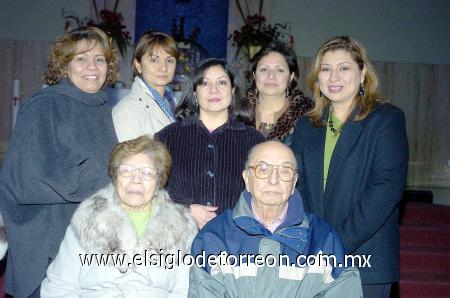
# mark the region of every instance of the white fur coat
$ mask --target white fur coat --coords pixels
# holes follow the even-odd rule
[[[133,225],[125,211],[121,208],[120,201],[116,196],[113,185],[109,185],[88,199],[81,203],[74,215],[60,248],[58,255],[48,268],[47,275],[41,286],[41,297],[48,297],[69,296],[74,292],[74,296],[113,297],[141,296],[182,297],[186,295],[188,288],[189,269],[185,266],[175,266],[171,269],[167,269],[162,266],[137,266],[132,263],[133,258],[137,253],[145,257],[145,250],[150,253],[160,253],[164,255],[178,252],[182,255],[190,252],[190,246],[197,231],[196,225],[188,209],[172,202],[166,191],[160,189],[152,202],[153,212],[141,238],[138,238]],[[114,265],[104,266],[93,265],[89,266],[81,265],[80,257],[89,254],[126,254],[125,266]]]
[[[111,184],[83,202],[74,214],[71,223],[74,227],[81,245],[87,252],[104,253],[140,253],[144,250],[175,252],[179,249],[184,254],[189,252],[191,243],[197,232],[195,221],[190,214],[189,210],[178,204],[174,204],[165,190],[159,190],[152,202],[153,214],[146,227],[142,238],[138,241],[135,230],[125,211],[122,209],[120,200],[116,196],[113,185]]]

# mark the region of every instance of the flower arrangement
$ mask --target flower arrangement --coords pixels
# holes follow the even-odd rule
[[[239,0],[235,0],[240,14],[245,24],[238,30],[236,30],[227,38],[233,40],[233,46],[237,46],[236,58],[242,50],[250,60],[259,49],[275,39],[285,38],[288,33],[288,28],[287,23],[283,24],[277,23],[273,25],[267,23],[266,17],[262,15],[262,9],[264,0],[259,0],[259,13],[250,16],[248,4],[246,1],[247,15],[245,16]],[[289,34],[289,42],[292,38]]]
[[[81,20],[75,15],[68,12],[62,12],[63,16],[66,20],[65,29],[66,31],[72,29],[71,21],[74,20],[78,28],[91,26],[96,27],[104,31],[112,40],[116,45],[122,57],[126,54],[127,46],[130,45],[131,37],[129,31],[126,30],[126,27],[123,23],[123,17],[121,13],[117,12],[117,8],[119,0],[116,0],[114,6],[113,10],[109,10],[105,8],[98,12],[97,6],[95,0],[93,0],[96,20],[91,19],[87,17]]]

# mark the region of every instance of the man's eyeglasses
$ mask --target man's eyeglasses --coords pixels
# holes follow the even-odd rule
[[[140,174],[143,180],[148,181],[154,180],[157,176],[159,172],[155,169],[150,167],[138,168],[132,165],[124,164],[122,164],[117,167],[119,175],[125,178],[130,178],[134,176],[137,169]]]
[[[291,167],[284,165],[274,165],[265,163],[261,163],[254,166],[249,166],[246,168],[252,169],[254,173],[256,178],[261,179],[265,179],[270,178],[275,168],[276,170],[277,168],[277,173],[278,177],[281,181],[288,182],[292,181],[296,175],[296,171]]]

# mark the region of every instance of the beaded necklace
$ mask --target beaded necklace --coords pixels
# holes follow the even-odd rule
[[[333,132],[335,136],[340,134],[343,128],[344,124],[344,123],[338,128],[337,129],[334,127],[332,113],[332,106],[331,106],[329,111],[328,120],[328,125],[331,131],[332,132]]]

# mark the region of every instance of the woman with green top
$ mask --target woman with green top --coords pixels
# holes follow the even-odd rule
[[[391,284],[399,280],[399,253],[398,204],[402,197],[406,178],[408,158],[408,147],[404,114],[400,109],[382,101],[377,91],[377,78],[372,65],[363,46],[353,38],[344,36],[332,38],[323,44],[316,55],[308,79],[308,84],[314,95],[314,107],[308,114],[308,118],[300,119],[294,131],[292,147],[296,154],[299,171],[298,187],[304,200],[306,210],[316,214],[332,224],[343,241],[347,254],[364,255],[369,259],[370,266],[359,267],[363,287],[364,297],[389,297]]]
[[[145,136],[118,144],[112,151],[108,172],[113,182],[83,202],[73,216],[57,256],[48,268],[47,275],[41,286],[41,297],[60,297],[70,295],[96,297],[186,297],[188,290],[189,268],[176,262],[175,256],[189,254],[191,243],[196,234],[196,225],[188,209],[172,202],[168,194],[163,188],[169,175],[171,164],[170,155],[163,144]]]

